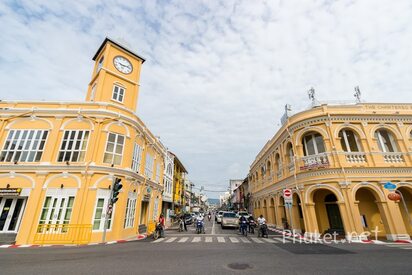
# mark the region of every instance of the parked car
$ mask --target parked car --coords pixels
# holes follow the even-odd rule
[[[224,212],[225,211],[219,211],[215,217],[215,219],[218,224],[221,223],[222,215]]]
[[[221,225],[222,229],[227,227],[231,227],[238,228],[239,226],[238,219],[239,221],[239,219],[236,213],[232,212],[224,212],[221,219]]]
[[[184,216],[184,220],[187,226],[188,225],[189,225],[193,223],[192,215],[188,213],[185,213]]]

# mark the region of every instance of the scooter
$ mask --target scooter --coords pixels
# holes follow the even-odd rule
[[[199,234],[201,233],[205,233],[204,228],[203,221],[199,220],[196,223],[196,233]]]
[[[178,232],[183,232],[184,230],[184,222],[183,218],[180,218],[179,221],[179,225]]]
[[[262,224],[261,226],[260,224],[260,228],[258,233],[258,237],[260,237],[260,236],[268,238],[268,229],[266,224]]]
[[[256,225],[255,221],[254,220],[250,220],[249,223],[249,233],[254,234],[255,229]]]
[[[243,220],[240,225],[240,227],[242,235],[247,236],[247,222],[244,220]]]
[[[156,226],[155,230],[153,234],[153,237],[155,240],[159,238],[160,237],[162,237],[163,228],[160,223],[157,223]]]

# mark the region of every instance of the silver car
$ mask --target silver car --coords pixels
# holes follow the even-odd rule
[[[216,221],[218,224],[221,223],[222,215],[224,212],[225,211],[219,211],[216,215]]]
[[[236,213],[232,212],[223,212],[223,214],[221,220],[221,225],[222,229],[227,227],[231,227],[238,228],[239,226],[238,219],[239,221],[239,219]]]

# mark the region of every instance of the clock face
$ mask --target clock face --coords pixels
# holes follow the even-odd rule
[[[116,56],[113,61],[115,68],[119,71],[125,74],[127,74],[131,73],[133,69],[132,65],[129,60],[121,56]]]

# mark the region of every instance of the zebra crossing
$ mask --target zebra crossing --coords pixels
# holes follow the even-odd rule
[[[160,238],[156,240],[151,241],[151,243],[231,243],[235,244],[244,243],[273,244],[291,243],[293,241],[286,239],[280,237],[272,238],[242,237],[226,236],[208,236],[202,237],[196,236],[194,237],[170,237]]]
[[[412,243],[387,243],[383,242],[378,244],[383,245],[387,247],[393,248],[397,248],[407,250],[412,250]]]

